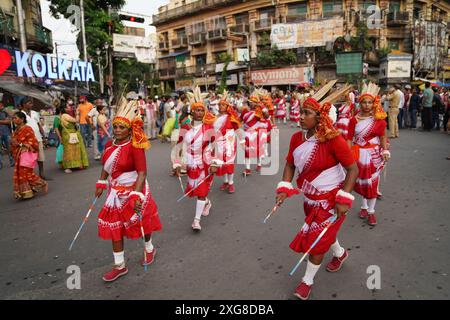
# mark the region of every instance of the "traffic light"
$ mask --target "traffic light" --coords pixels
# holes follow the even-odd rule
[[[128,15],[120,14],[119,16],[120,20],[125,21],[133,22],[138,23],[144,23],[145,19],[141,17],[132,16]]]

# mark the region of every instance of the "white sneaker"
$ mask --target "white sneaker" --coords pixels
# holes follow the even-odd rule
[[[205,206],[202,213],[203,216],[208,216],[209,214],[210,208],[211,210],[212,204],[211,202],[208,198],[208,201]]]
[[[73,172],[72,171],[71,169],[65,169],[65,173],[69,174]]]
[[[201,229],[200,220],[196,219],[195,218],[192,224],[192,229],[196,231],[200,231]]]

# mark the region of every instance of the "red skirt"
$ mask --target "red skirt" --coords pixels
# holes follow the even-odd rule
[[[319,206],[310,205],[305,200],[304,209],[306,216],[304,225],[291,243],[290,248],[296,252],[301,253],[305,253],[311,246],[323,230],[329,223],[325,222],[333,215],[327,210],[323,209],[323,207],[319,205]],[[331,225],[321,239],[310,252],[311,255],[325,254],[336,240],[337,234],[346,217],[344,214]],[[330,208],[334,207],[334,195],[333,197],[333,201],[330,201]]]
[[[233,174],[234,172],[234,164],[223,164],[218,170],[216,174],[218,176],[223,176],[225,174]]]
[[[108,240],[117,241],[121,240],[125,237],[131,239],[135,239],[142,238],[141,227],[141,223],[137,214],[135,214],[134,209],[130,203],[130,202],[127,198],[121,208],[104,206],[99,214],[98,227],[98,236],[103,239]],[[155,231],[160,231],[162,227],[159,217],[157,206],[149,192],[146,199],[143,203],[142,216],[142,225],[144,230],[144,234],[150,234]]]
[[[195,168],[195,169],[188,167],[187,168],[188,182],[187,186],[185,190],[185,194],[189,192],[193,189],[200,183],[202,179],[208,175],[209,170],[209,166],[205,166],[204,169]],[[198,186],[194,191],[189,194],[189,197],[207,197],[209,193],[210,189],[214,177],[212,174],[208,179]],[[201,171],[204,171],[205,174],[203,178],[201,178]]]

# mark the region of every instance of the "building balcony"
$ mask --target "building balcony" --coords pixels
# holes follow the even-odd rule
[[[153,16],[153,21],[152,25],[158,26],[173,20],[190,15],[212,10],[213,9],[226,6],[235,3],[239,3],[245,0],[199,0],[192,3],[181,6],[165,11]]]
[[[198,45],[205,44],[206,42],[206,33],[196,33],[194,34],[193,34],[188,37],[188,41],[189,45]]]
[[[49,53],[53,52],[52,31],[42,26],[38,25],[34,25],[34,34],[27,33],[26,37],[27,39],[27,48],[43,53]]]
[[[160,79],[164,80],[172,78],[175,78],[176,74],[176,68],[174,67],[170,67],[172,68],[162,69],[158,70],[159,76]]]
[[[284,22],[285,23],[293,23],[300,22],[308,20],[308,14],[306,13],[304,13],[302,14],[288,15],[284,17],[283,16]]]
[[[242,34],[249,33],[250,31],[250,29],[249,24],[238,24],[240,25],[235,25],[230,27],[230,32],[233,33],[237,33]]]
[[[188,47],[188,42],[187,37],[180,37],[182,38],[173,39],[172,42],[172,48],[175,49],[184,48]]]
[[[275,18],[271,17],[266,19],[261,19],[254,22],[254,31],[256,32],[267,31],[271,30],[272,25],[274,22]]]
[[[211,30],[207,32],[207,40],[212,41],[226,40],[227,36],[227,32],[226,28],[221,28],[219,29]]]
[[[402,39],[411,37],[411,33],[403,28],[388,28],[387,31],[386,37],[392,39]]]
[[[407,25],[409,22],[409,13],[407,12],[402,12],[394,11],[396,12],[391,12],[387,14],[387,24],[388,26],[392,26]]]
[[[165,42],[159,42],[159,50],[162,51],[168,51],[169,49],[169,42],[167,41],[163,41]]]

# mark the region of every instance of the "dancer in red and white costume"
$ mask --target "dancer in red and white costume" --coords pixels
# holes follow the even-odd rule
[[[379,91],[379,87],[372,83],[365,85],[359,99],[360,103],[360,112],[350,119],[347,139],[352,148],[354,157],[357,161],[359,170],[359,175],[355,187],[355,191],[363,197],[361,209],[359,215],[361,219],[367,218],[368,224],[373,226],[377,224],[375,213],[375,206],[378,194],[379,177],[386,163],[390,158],[390,152],[387,146],[386,127],[386,123],[385,119],[387,116],[380,104],[380,97],[377,95]]]
[[[262,157],[264,153],[264,143],[267,143],[267,131],[268,125],[265,119],[269,117],[268,113],[264,115],[263,109],[263,105],[257,95],[253,94],[248,101],[251,109],[245,108],[244,109],[241,114],[241,119],[244,125],[245,139],[245,171],[242,173],[246,176],[252,174],[251,167],[251,159],[257,158],[257,171],[261,171],[262,161]]]
[[[332,272],[338,271],[348,256],[348,252],[340,245],[337,239],[337,234],[354,199],[351,193],[358,174],[358,170],[347,142],[333,126],[332,121],[328,114],[331,107],[330,101],[319,103],[320,95],[306,99],[301,112],[301,125],[304,131],[296,133],[292,136],[284,170],[282,181],[278,184],[276,201],[280,204],[287,198],[299,193],[292,183],[296,169],[298,172],[297,185],[304,194],[304,201],[305,223],[290,245],[291,249],[300,253],[306,253],[318,236],[328,224],[328,219],[333,215],[337,215],[337,219],[330,227],[315,247],[310,252],[305,275],[293,294],[304,300],[309,297],[313,283],[314,276],[319,269],[325,254],[331,249],[333,253],[333,258],[327,266],[327,271]]]
[[[189,197],[197,197],[196,211],[192,227],[194,231],[201,231],[200,221],[202,216],[208,216],[212,205],[211,200],[207,198],[213,180],[213,176],[221,165],[222,161],[213,157],[214,151],[215,132],[213,125],[215,118],[207,109],[202,101],[207,94],[201,94],[199,87],[195,87],[194,93],[187,93],[191,103],[190,107],[193,119],[191,123],[186,124],[182,126],[180,133],[179,141],[176,148],[183,148],[184,152],[184,162],[186,166],[188,181],[185,194],[189,193]],[[181,159],[174,159],[173,166],[177,176],[181,176]],[[175,152],[176,158],[181,152]]]
[[[294,125],[294,123],[298,126],[296,127],[300,127],[300,106],[301,108],[300,101],[300,97],[298,93],[294,93],[293,96],[290,109],[290,114],[289,118],[292,123],[291,122],[291,127],[295,126]]]
[[[236,155],[237,142],[236,137],[237,133],[241,126],[241,123],[238,115],[231,105],[227,100],[227,94],[225,93],[223,98],[219,103],[219,115],[214,123],[214,129],[217,134],[216,145],[217,143],[217,157],[224,162],[223,163],[217,172],[217,176],[224,176],[224,182],[220,188],[221,191],[228,191],[230,194],[235,192],[234,183],[234,166]]]
[[[142,265],[148,265],[153,262],[156,252],[152,242],[152,233],[162,229],[158,213],[158,209],[152,197],[146,177],[147,172],[145,150],[149,148],[150,144],[143,130],[143,121],[138,115],[139,110],[136,101],[131,101],[127,104],[124,98],[113,122],[114,141],[106,144],[102,159],[103,168],[100,179],[96,185],[96,196],[100,197],[104,190],[108,190],[106,202],[99,214],[98,223],[98,236],[106,240],[112,240],[114,259],[115,265],[112,270],[103,275],[103,280],[108,282],[113,281],[127,273],[128,269],[125,264],[123,238],[137,239],[142,237],[141,230],[142,226],[145,234],[145,256],[142,260]]]
[[[349,94],[347,94],[346,97],[346,102],[339,109],[338,119],[336,123],[335,122],[335,127],[339,130],[345,139],[347,139],[348,129],[349,123],[351,118],[353,117],[354,113],[355,106],[354,105],[351,101]]]
[[[278,118],[278,123],[282,122],[281,121],[282,118],[284,124],[285,123],[286,123],[287,108],[286,103],[286,99],[285,99],[283,91],[279,91],[278,96],[278,97],[275,101],[276,109],[275,116],[277,120]]]

